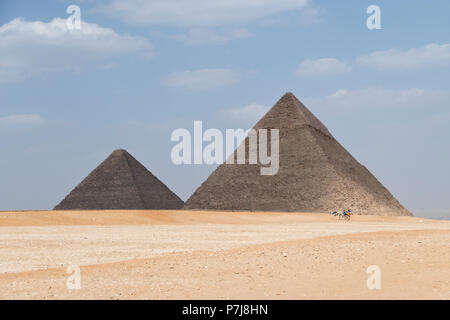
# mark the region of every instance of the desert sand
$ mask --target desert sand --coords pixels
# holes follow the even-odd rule
[[[306,213],[188,211],[56,211],[0,212],[0,299],[450,299],[450,221],[440,221],[411,217],[353,216],[350,223],[325,214]],[[365,284],[369,275],[365,270],[372,265],[380,266],[381,273],[381,290],[369,290]],[[81,271],[81,289],[69,290],[66,285],[68,275],[67,266],[78,265]]]

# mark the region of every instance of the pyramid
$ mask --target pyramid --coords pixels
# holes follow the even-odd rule
[[[256,211],[326,212],[350,208],[355,214],[374,215],[411,215],[375,177],[346,151],[318,119],[291,93],[286,93],[252,129],[279,129],[279,169],[277,175],[261,175],[259,164],[244,164],[221,164],[195,192],[186,202],[183,209],[237,210]],[[248,156],[248,137],[244,140],[247,158]],[[233,155],[236,160],[236,150]]]
[[[59,204],[53,209],[58,210],[87,209],[180,209],[183,205],[183,201],[125,150],[116,150],[93,171]]]

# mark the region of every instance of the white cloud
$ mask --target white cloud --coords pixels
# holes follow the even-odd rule
[[[239,40],[246,39],[252,37],[252,35],[247,29],[241,28],[233,29],[217,30],[209,28],[193,28],[189,29],[187,33],[174,36],[173,38],[177,39],[192,45],[205,44],[213,43],[220,44],[233,40]]]
[[[219,110],[216,115],[217,120],[221,123],[227,127],[231,128],[238,127],[247,129],[252,127],[259,120],[269,111],[270,107],[262,104],[256,103],[252,103],[241,107],[230,108]]]
[[[146,57],[150,57],[153,53],[152,47],[146,38],[120,35],[113,30],[92,23],[82,22],[81,29],[68,30],[65,19],[56,18],[49,22],[35,21],[28,22],[21,18],[17,18],[6,24],[0,26],[0,83],[14,82],[19,81],[40,73],[70,70],[78,70],[100,62],[104,64],[105,60],[122,54],[139,53]]]
[[[275,14],[293,10],[300,10],[308,8],[309,0],[209,0],[129,0],[125,1],[119,0],[112,0],[106,7],[102,8],[108,13],[121,18],[131,24],[168,24],[182,26],[212,26],[233,25],[241,23],[245,23],[259,19],[265,18]]]
[[[270,107],[260,104],[253,103],[248,105],[241,108],[232,108],[225,111],[233,118],[239,120],[239,119],[250,120],[256,121],[263,117],[266,112],[270,109]]]
[[[210,89],[229,86],[239,81],[239,76],[238,72],[230,69],[201,69],[203,70],[190,71],[176,72],[169,75],[165,80],[166,85],[171,87],[200,90],[205,89]]]
[[[29,127],[33,127],[40,126],[44,125],[47,121],[42,117],[40,115],[34,114],[15,114],[7,116],[1,117],[0,118],[0,128],[6,128]]]
[[[305,104],[313,108],[328,108],[333,110],[346,109],[360,110],[369,109],[409,108],[440,107],[444,107],[450,103],[450,93],[438,90],[429,90],[417,88],[410,88],[397,90],[378,87],[376,88],[367,88],[352,90],[348,90],[342,89],[324,97],[305,98]]]
[[[433,68],[446,66],[450,66],[450,44],[430,44],[420,48],[413,48],[406,51],[402,51],[397,49],[392,49],[384,51],[377,51],[365,56],[358,57],[356,61],[358,64],[374,68],[382,71],[397,70],[412,70],[424,68]]]
[[[329,96],[331,98],[337,98],[345,96],[348,94],[348,90],[342,89],[339,90]]]
[[[347,72],[351,69],[347,64],[337,59],[333,58],[324,58],[316,60],[305,60],[301,62],[296,71],[296,74],[300,76],[313,76],[328,75],[339,74]]]
[[[322,20],[320,16],[319,11],[317,8],[309,7],[300,12],[300,15],[299,20],[302,25],[316,24],[322,22]]]

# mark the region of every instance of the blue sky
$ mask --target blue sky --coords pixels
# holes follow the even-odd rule
[[[364,165],[410,210],[422,216],[450,216],[450,152],[448,147],[450,135],[450,2],[443,0],[428,1],[302,0],[226,0],[72,1],[55,0],[42,2],[1,0],[0,5],[0,162],[0,210],[51,209],[114,149],[125,148],[181,197],[186,200],[216,167],[207,165],[175,166],[170,162],[171,132],[178,128],[192,129],[194,120],[202,120],[205,128],[249,128],[287,91],[291,91],[320,118],[338,140]],[[82,29],[68,31],[66,25],[66,8],[73,3],[81,8]],[[366,28],[367,6],[377,4],[381,10],[381,31]]]

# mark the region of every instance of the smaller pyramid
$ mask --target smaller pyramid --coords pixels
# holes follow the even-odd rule
[[[115,151],[95,169],[62,201],[53,210],[85,210],[130,209],[179,209],[183,206],[184,202],[163,183],[149,171],[131,155],[125,150],[120,149]]]

